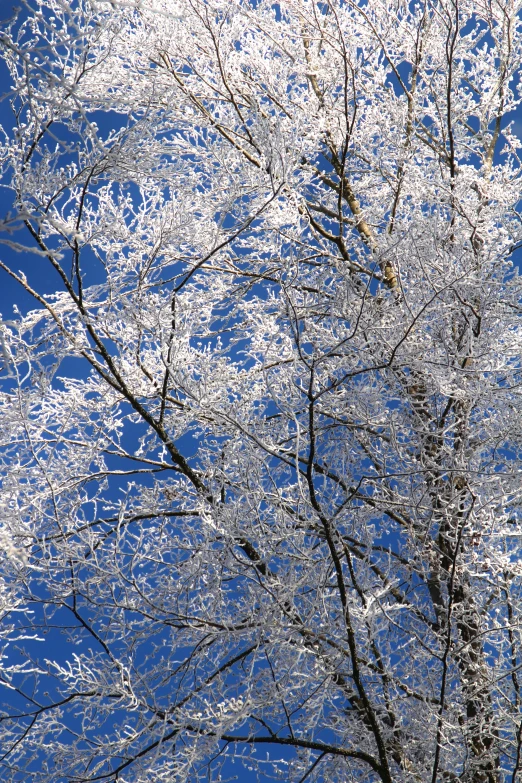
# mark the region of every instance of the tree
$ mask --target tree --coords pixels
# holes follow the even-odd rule
[[[521,374],[521,280],[513,260],[522,237],[520,207],[521,165],[515,128],[522,50],[519,0],[283,0],[274,4],[263,0],[30,0],[0,34],[15,121],[4,126],[0,160],[13,205],[3,224],[3,281],[20,292],[1,306],[2,426],[0,507],[7,554],[0,562],[3,618],[9,639],[1,675],[1,780],[61,783],[229,780],[236,774],[303,782],[515,783],[520,777],[522,741]]]

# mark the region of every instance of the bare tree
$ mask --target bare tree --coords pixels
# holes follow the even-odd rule
[[[3,223],[1,271],[21,291],[15,307],[4,299],[1,333],[1,520],[0,598],[6,642],[0,677],[0,778],[7,783],[138,783],[242,779],[381,783],[518,783],[522,736],[521,691],[521,282],[512,258],[521,240],[521,165],[516,127],[522,44],[520,0],[284,0],[29,0],[0,34],[1,52],[12,78],[9,94],[14,120],[4,125],[0,151],[2,185],[11,189],[13,206]]]

